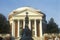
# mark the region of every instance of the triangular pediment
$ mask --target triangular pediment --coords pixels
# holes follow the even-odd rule
[[[12,16],[17,16],[26,15],[26,12],[28,12],[28,15],[42,15],[44,14],[40,13],[40,11],[30,7],[21,7],[23,8],[19,8],[15,10],[12,12],[11,11]]]
[[[17,16],[22,15],[26,15],[26,12],[28,12],[28,15],[39,15],[41,14],[33,11],[26,10],[15,14]]]

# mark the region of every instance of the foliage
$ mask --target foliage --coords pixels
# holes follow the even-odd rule
[[[53,18],[51,18],[49,22],[47,24],[47,28],[46,33],[59,33],[58,25],[55,23]]]
[[[10,30],[9,26],[10,27],[9,23],[6,18],[3,14],[0,14],[0,33],[9,33]]]

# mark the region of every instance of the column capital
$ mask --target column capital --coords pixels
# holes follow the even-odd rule
[[[44,19],[39,19],[42,20]]]
[[[34,19],[34,23],[36,20],[38,19]]]

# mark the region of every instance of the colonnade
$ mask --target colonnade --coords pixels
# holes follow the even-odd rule
[[[42,37],[42,19],[36,19],[32,20],[34,21],[34,35],[36,38],[38,33],[37,32],[37,20],[39,20],[39,36]],[[15,36],[16,34],[14,33],[16,33],[15,29],[16,31],[15,26],[16,28],[15,23],[15,21],[13,19],[12,24],[12,36]],[[18,32],[17,30],[17,37],[20,37],[20,31],[19,33],[20,27],[21,23],[20,25],[21,21],[20,20],[16,20],[17,22],[17,28]],[[31,20],[29,20],[29,25],[28,25],[30,30],[32,30],[31,24]],[[25,27],[25,20],[21,20],[23,21],[23,30]]]

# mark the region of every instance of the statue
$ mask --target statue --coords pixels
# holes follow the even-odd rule
[[[23,29],[22,36],[20,40],[33,40],[32,37],[32,31],[28,28],[29,20],[28,16],[28,12],[26,12],[25,23],[25,28]]]

